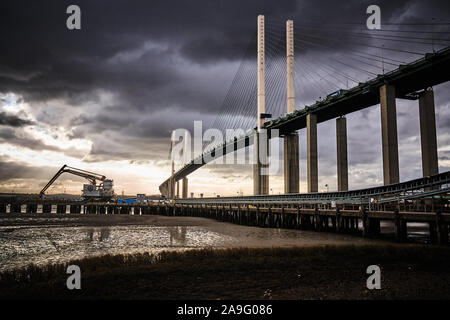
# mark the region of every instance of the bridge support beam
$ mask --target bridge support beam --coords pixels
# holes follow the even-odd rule
[[[180,183],[179,179],[176,183],[176,198],[179,198],[180,196]]]
[[[420,123],[421,143],[423,176],[425,177],[438,174],[438,162],[437,145],[436,130],[435,113],[434,94],[432,90],[426,90],[419,98],[419,111]]]
[[[182,198],[185,198],[185,200],[188,196],[188,178],[186,177],[183,178],[182,189]]]
[[[336,119],[336,124],[337,156],[337,179],[338,191],[348,191],[348,171],[347,148],[347,134],[346,117],[341,117]]]
[[[172,175],[169,180],[168,194],[168,198],[170,199],[174,199],[175,195],[175,182],[173,176],[174,175]]]
[[[295,133],[284,137],[284,193],[299,193],[299,136]]]
[[[287,77],[286,87],[287,89],[287,113],[292,113],[295,109],[295,96],[294,73],[294,38],[293,21],[289,19],[286,23],[286,49],[287,73],[286,71]]]
[[[307,177],[308,193],[314,192],[318,192],[318,165],[317,142],[317,116],[314,114],[308,114],[306,119],[307,123]]]
[[[264,15],[259,15],[257,19],[257,132],[254,136],[254,155],[253,176],[254,194],[256,195],[269,193],[269,187],[268,164],[266,160],[268,159],[268,137],[261,137],[261,130],[264,124],[265,104],[265,32]]]
[[[284,136],[284,193],[299,193],[299,141],[297,133]],[[294,38],[293,21],[289,19],[286,23],[286,41],[287,81],[287,113],[292,113],[295,109],[295,98],[294,75]]]
[[[387,84],[380,87],[379,91],[380,95],[381,115],[382,144],[383,162],[383,169],[384,185],[394,184],[399,182],[399,172],[398,149],[397,129],[396,112],[396,104],[395,87]]]
[[[269,176],[268,153],[269,141],[267,137],[259,133],[254,134],[254,158],[255,162],[253,165],[253,187],[254,195],[262,195],[269,194]]]

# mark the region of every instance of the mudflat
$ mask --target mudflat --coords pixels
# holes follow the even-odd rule
[[[110,255],[89,258],[70,262],[81,267],[81,290],[68,290],[66,286],[67,275],[66,270],[68,264],[54,264],[0,273],[0,299],[24,298],[45,299],[228,299],[450,299],[450,248],[411,244],[361,244],[359,245],[320,246],[273,248],[249,248],[197,249],[180,252],[175,251],[156,254]],[[378,265],[381,269],[381,289],[367,289],[366,282],[369,276],[366,272],[368,265]]]

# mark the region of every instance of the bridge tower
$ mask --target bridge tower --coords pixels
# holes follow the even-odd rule
[[[299,193],[299,140],[297,132],[294,132],[284,136],[284,193]],[[291,113],[295,111],[295,97],[294,74],[294,39],[293,20],[286,20],[286,50],[287,72],[287,113]]]
[[[174,199],[175,197],[175,182],[176,184],[174,177],[175,169],[175,165],[173,152],[171,152],[171,175],[169,180],[168,195],[168,199]],[[174,134],[175,136],[175,131],[172,132],[171,141],[171,150],[175,149],[174,148],[175,141]]]
[[[265,35],[264,16],[260,14],[257,19],[257,110],[257,131],[254,137],[254,155],[253,176],[254,195],[269,194],[268,156],[268,137],[261,134],[261,128],[263,127],[265,115]]]
[[[188,178],[186,177],[183,178],[182,187],[182,198],[187,198],[188,196]]]
[[[336,139],[337,161],[337,181],[338,191],[348,191],[348,167],[347,144],[347,131],[346,118],[343,116],[336,119]]]
[[[307,134],[307,183],[308,193],[318,192],[318,159],[317,136],[317,115],[312,113],[308,114],[306,118]]]
[[[399,171],[398,148],[397,130],[396,109],[396,98],[395,87],[389,84],[385,84],[379,88],[380,98],[381,119],[382,141],[383,169],[384,185],[394,184],[399,182]]]
[[[435,114],[434,93],[432,89],[430,88],[421,93],[419,100],[419,111],[420,125],[421,141],[422,163],[423,176],[425,177],[438,174],[438,161],[437,146],[436,125]]]
[[[174,199],[175,197],[175,189],[174,172],[174,164],[172,163],[171,177],[169,179],[169,184],[167,192],[167,198],[170,199]]]
[[[188,131],[186,129],[185,134],[183,139],[184,145],[183,152],[184,164],[189,163],[189,160],[190,162],[192,156],[191,151],[191,146],[190,135]],[[182,198],[188,198],[188,179],[187,177],[183,177],[182,182]]]

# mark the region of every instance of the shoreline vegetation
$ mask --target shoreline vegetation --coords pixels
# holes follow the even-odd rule
[[[355,245],[255,248],[197,249],[182,251],[166,251],[156,254],[145,253],[125,255],[106,255],[63,263],[41,266],[31,265],[25,268],[0,273],[0,299],[165,299],[169,300],[186,299],[327,299],[450,299],[450,248],[444,247],[409,244],[360,244]],[[366,273],[367,266],[375,264],[381,266],[381,290],[368,290],[365,281],[370,275]],[[70,275],[66,273],[67,265],[76,264],[81,268],[81,290],[67,290],[66,281]]]

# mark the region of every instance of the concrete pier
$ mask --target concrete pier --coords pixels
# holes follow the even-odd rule
[[[264,123],[264,119],[260,116],[265,113],[265,35],[264,16],[259,14],[257,22],[257,112],[258,110],[257,127],[259,133]]]
[[[171,153],[171,176],[169,180],[168,194],[168,198],[170,199],[174,199],[176,194],[174,193],[176,192],[175,188],[175,184],[176,182],[174,178],[175,170],[175,165],[174,156],[172,152]],[[173,131],[171,137],[171,150],[173,150],[175,146],[175,131]]]
[[[307,123],[307,177],[308,193],[314,192],[318,192],[318,164],[317,141],[317,116],[314,114],[308,114],[306,119]]]
[[[294,74],[294,38],[293,21],[289,19],[286,23],[286,55],[287,67],[286,65],[287,71],[287,86],[286,84],[287,92],[287,113],[292,113],[295,109],[295,97]]]
[[[184,177],[182,181],[183,181],[182,186],[182,198],[187,198],[188,196],[188,178],[186,177]]]
[[[299,141],[297,133],[293,133],[284,137],[284,193],[299,193]],[[289,19],[286,23],[286,43],[287,79],[287,113],[291,113],[295,111],[295,98],[294,75],[294,40],[293,21]]]
[[[399,182],[399,172],[398,149],[397,129],[396,110],[396,104],[395,87],[387,84],[380,87],[379,91],[380,95],[381,117],[382,144],[383,162],[383,169],[384,185],[387,185]]]
[[[292,134],[284,137],[284,193],[299,193],[299,138],[297,134]]]
[[[435,115],[434,92],[431,90],[425,90],[419,98],[419,109],[420,125],[421,141],[422,163],[423,176],[426,177],[432,175],[438,174],[438,159],[437,148],[436,125]]]
[[[337,148],[336,146],[337,152],[337,180],[338,191],[348,191],[348,171],[347,148],[347,134],[346,117],[341,117],[336,119],[336,134]]]
[[[262,194],[269,194],[269,176],[261,173],[267,165],[265,164],[268,154],[268,148],[259,143],[261,139],[260,132],[265,120],[264,119],[263,114],[265,114],[265,35],[264,16],[260,14],[257,19],[257,134],[255,135],[254,148],[254,157],[255,162],[253,166],[253,187],[255,195]],[[265,149],[267,154],[263,154]],[[267,143],[268,145],[268,138]]]
[[[255,163],[253,166],[253,177],[254,195],[260,195],[269,194],[269,175],[264,173],[264,171],[268,171],[269,168],[267,163],[268,157],[268,153],[269,141],[266,135],[261,135],[261,133],[256,133],[254,137],[254,159]]]
[[[168,193],[168,197],[169,199],[173,199],[175,196],[175,182],[173,176],[173,174],[170,178],[169,183]]]

